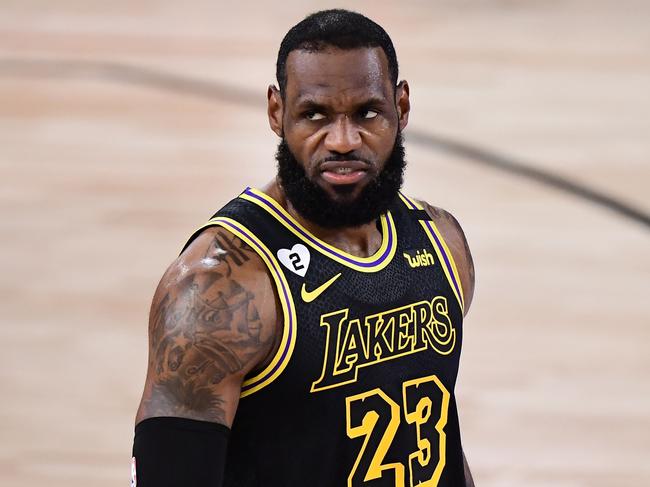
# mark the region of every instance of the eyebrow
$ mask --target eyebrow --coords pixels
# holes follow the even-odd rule
[[[295,106],[299,109],[304,109],[308,108],[313,109],[323,109],[327,108],[327,104],[321,102],[312,96],[306,95],[298,100]],[[368,106],[382,105],[387,103],[387,99],[383,97],[375,96],[370,96],[366,98],[359,102],[354,104],[356,108]]]

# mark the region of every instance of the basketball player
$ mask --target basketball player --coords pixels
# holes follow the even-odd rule
[[[143,396],[136,418],[132,484],[141,487],[176,487],[437,486],[454,487],[473,485],[462,451],[454,392],[463,332],[462,321],[473,297],[474,266],[462,231],[451,214],[401,193],[404,153],[401,136],[409,117],[409,84],[398,80],[398,64],[391,39],[379,25],[359,14],[342,10],[315,12],[292,28],[282,41],[277,60],[277,86],[268,87],[268,116],[271,128],[279,137],[277,177],[261,189],[246,188],[193,235],[163,277],[154,297],[150,317],[149,364]]]

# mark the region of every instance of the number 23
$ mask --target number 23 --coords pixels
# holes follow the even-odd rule
[[[400,425],[400,406],[381,390],[378,388],[346,398],[346,425],[348,437],[352,439],[364,436],[364,441],[348,478],[348,487],[367,486],[375,484],[386,475],[393,476],[395,487],[405,487],[405,466],[400,462],[386,464],[382,463]],[[446,436],[444,430],[446,424],[450,394],[436,375],[405,381],[402,386],[402,401],[406,423],[415,425],[418,450],[410,454],[408,460],[409,486],[436,487],[439,481],[446,462],[445,454]],[[440,403],[440,410],[434,413],[433,406]],[[435,449],[437,462],[433,462]]]

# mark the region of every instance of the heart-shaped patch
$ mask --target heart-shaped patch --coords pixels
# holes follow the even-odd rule
[[[290,249],[279,249],[277,253],[278,258],[283,265],[296,274],[302,277],[304,277],[307,271],[310,261],[310,254],[307,248],[301,244],[296,244]]]

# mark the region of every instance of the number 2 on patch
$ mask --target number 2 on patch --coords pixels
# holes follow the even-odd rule
[[[399,404],[378,388],[346,398],[346,426],[349,439],[365,437],[357,458],[348,477],[348,487],[367,486],[373,485],[381,478],[381,485],[386,485],[386,477],[391,476],[394,487],[405,487],[406,467],[409,473],[409,486],[436,487],[439,481],[446,462],[446,436],[444,430],[447,420],[450,394],[436,375],[405,381],[402,386],[402,405],[406,423],[414,425],[418,449],[409,455],[407,466],[399,462],[383,464],[383,461],[390,447],[400,425],[401,412]],[[441,409],[434,411],[433,406],[439,404]]]

